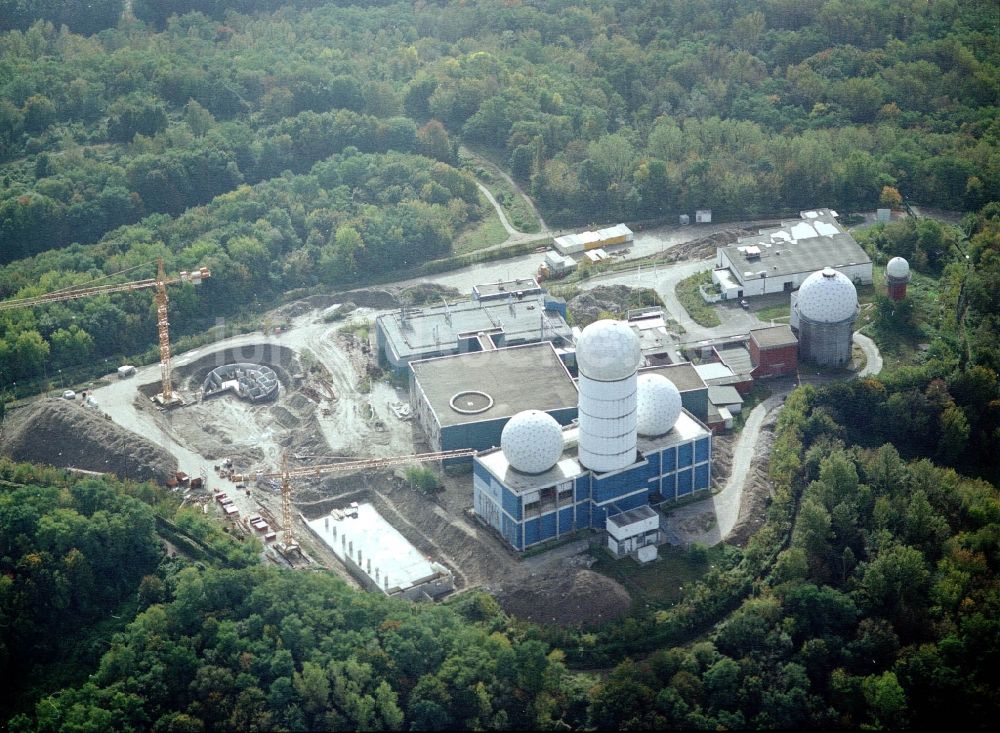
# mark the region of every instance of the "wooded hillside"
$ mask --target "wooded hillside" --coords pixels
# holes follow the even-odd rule
[[[179,331],[196,332],[209,325],[193,312],[227,316],[295,287],[346,285],[448,254],[455,237],[482,218],[483,210],[467,172],[453,171],[460,141],[496,158],[529,190],[550,225],[571,226],[667,217],[711,207],[717,219],[769,216],[822,205],[848,211],[901,200],[971,212],[1000,196],[997,132],[998,47],[990,2],[873,2],[869,0],[612,2],[608,0],[434,3],[245,0],[134,2],[132,18],[117,20],[121,2],[90,4],[89,25],[67,17],[69,4],[14,2],[0,13],[13,29],[0,38],[0,251],[0,297],[22,296],[87,280],[163,255],[170,270],[208,264],[221,274],[200,291],[180,295]],[[23,382],[51,368],[137,352],[153,343],[147,299],[118,296],[0,317],[0,371]],[[386,155],[403,165],[388,178],[372,175],[369,155]]]

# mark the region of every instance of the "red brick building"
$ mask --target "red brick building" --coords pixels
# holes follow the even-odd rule
[[[756,379],[786,375],[796,373],[798,364],[798,339],[787,324],[750,330],[749,349],[754,367],[751,375]]]

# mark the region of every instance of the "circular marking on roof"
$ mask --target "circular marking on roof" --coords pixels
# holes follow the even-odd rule
[[[452,409],[461,414],[478,414],[486,411],[492,407],[494,403],[493,398],[488,394],[484,392],[473,390],[467,390],[459,392],[452,396],[449,403]]]

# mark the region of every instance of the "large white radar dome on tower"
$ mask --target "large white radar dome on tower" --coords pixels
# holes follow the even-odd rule
[[[837,323],[854,317],[858,310],[858,301],[856,288],[849,278],[831,267],[827,267],[820,271],[815,272],[805,279],[799,289],[796,308],[801,316],[818,323]]]
[[[672,381],[660,374],[641,374],[638,379],[637,418],[637,430],[640,435],[649,436],[663,435],[672,429],[681,413],[682,405],[681,395]]]
[[[886,272],[887,276],[898,279],[904,279],[908,277],[910,269],[906,259],[897,256],[889,260],[886,267]]]
[[[615,381],[624,379],[635,373],[642,358],[639,339],[628,325],[621,321],[609,320],[599,320],[584,328],[576,344],[577,365],[581,374],[591,379],[601,381]]]
[[[511,467],[522,473],[535,474],[549,470],[559,460],[564,448],[562,429],[558,422],[548,413],[538,410],[526,410],[513,415],[503,429],[501,435],[501,449]]]

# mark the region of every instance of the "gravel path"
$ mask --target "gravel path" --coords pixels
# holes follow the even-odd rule
[[[865,354],[866,358],[866,366],[856,375],[859,377],[871,376],[879,374],[883,367],[883,361],[881,355],[877,346],[872,339],[859,332],[853,334],[853,342],[860,347]]]

